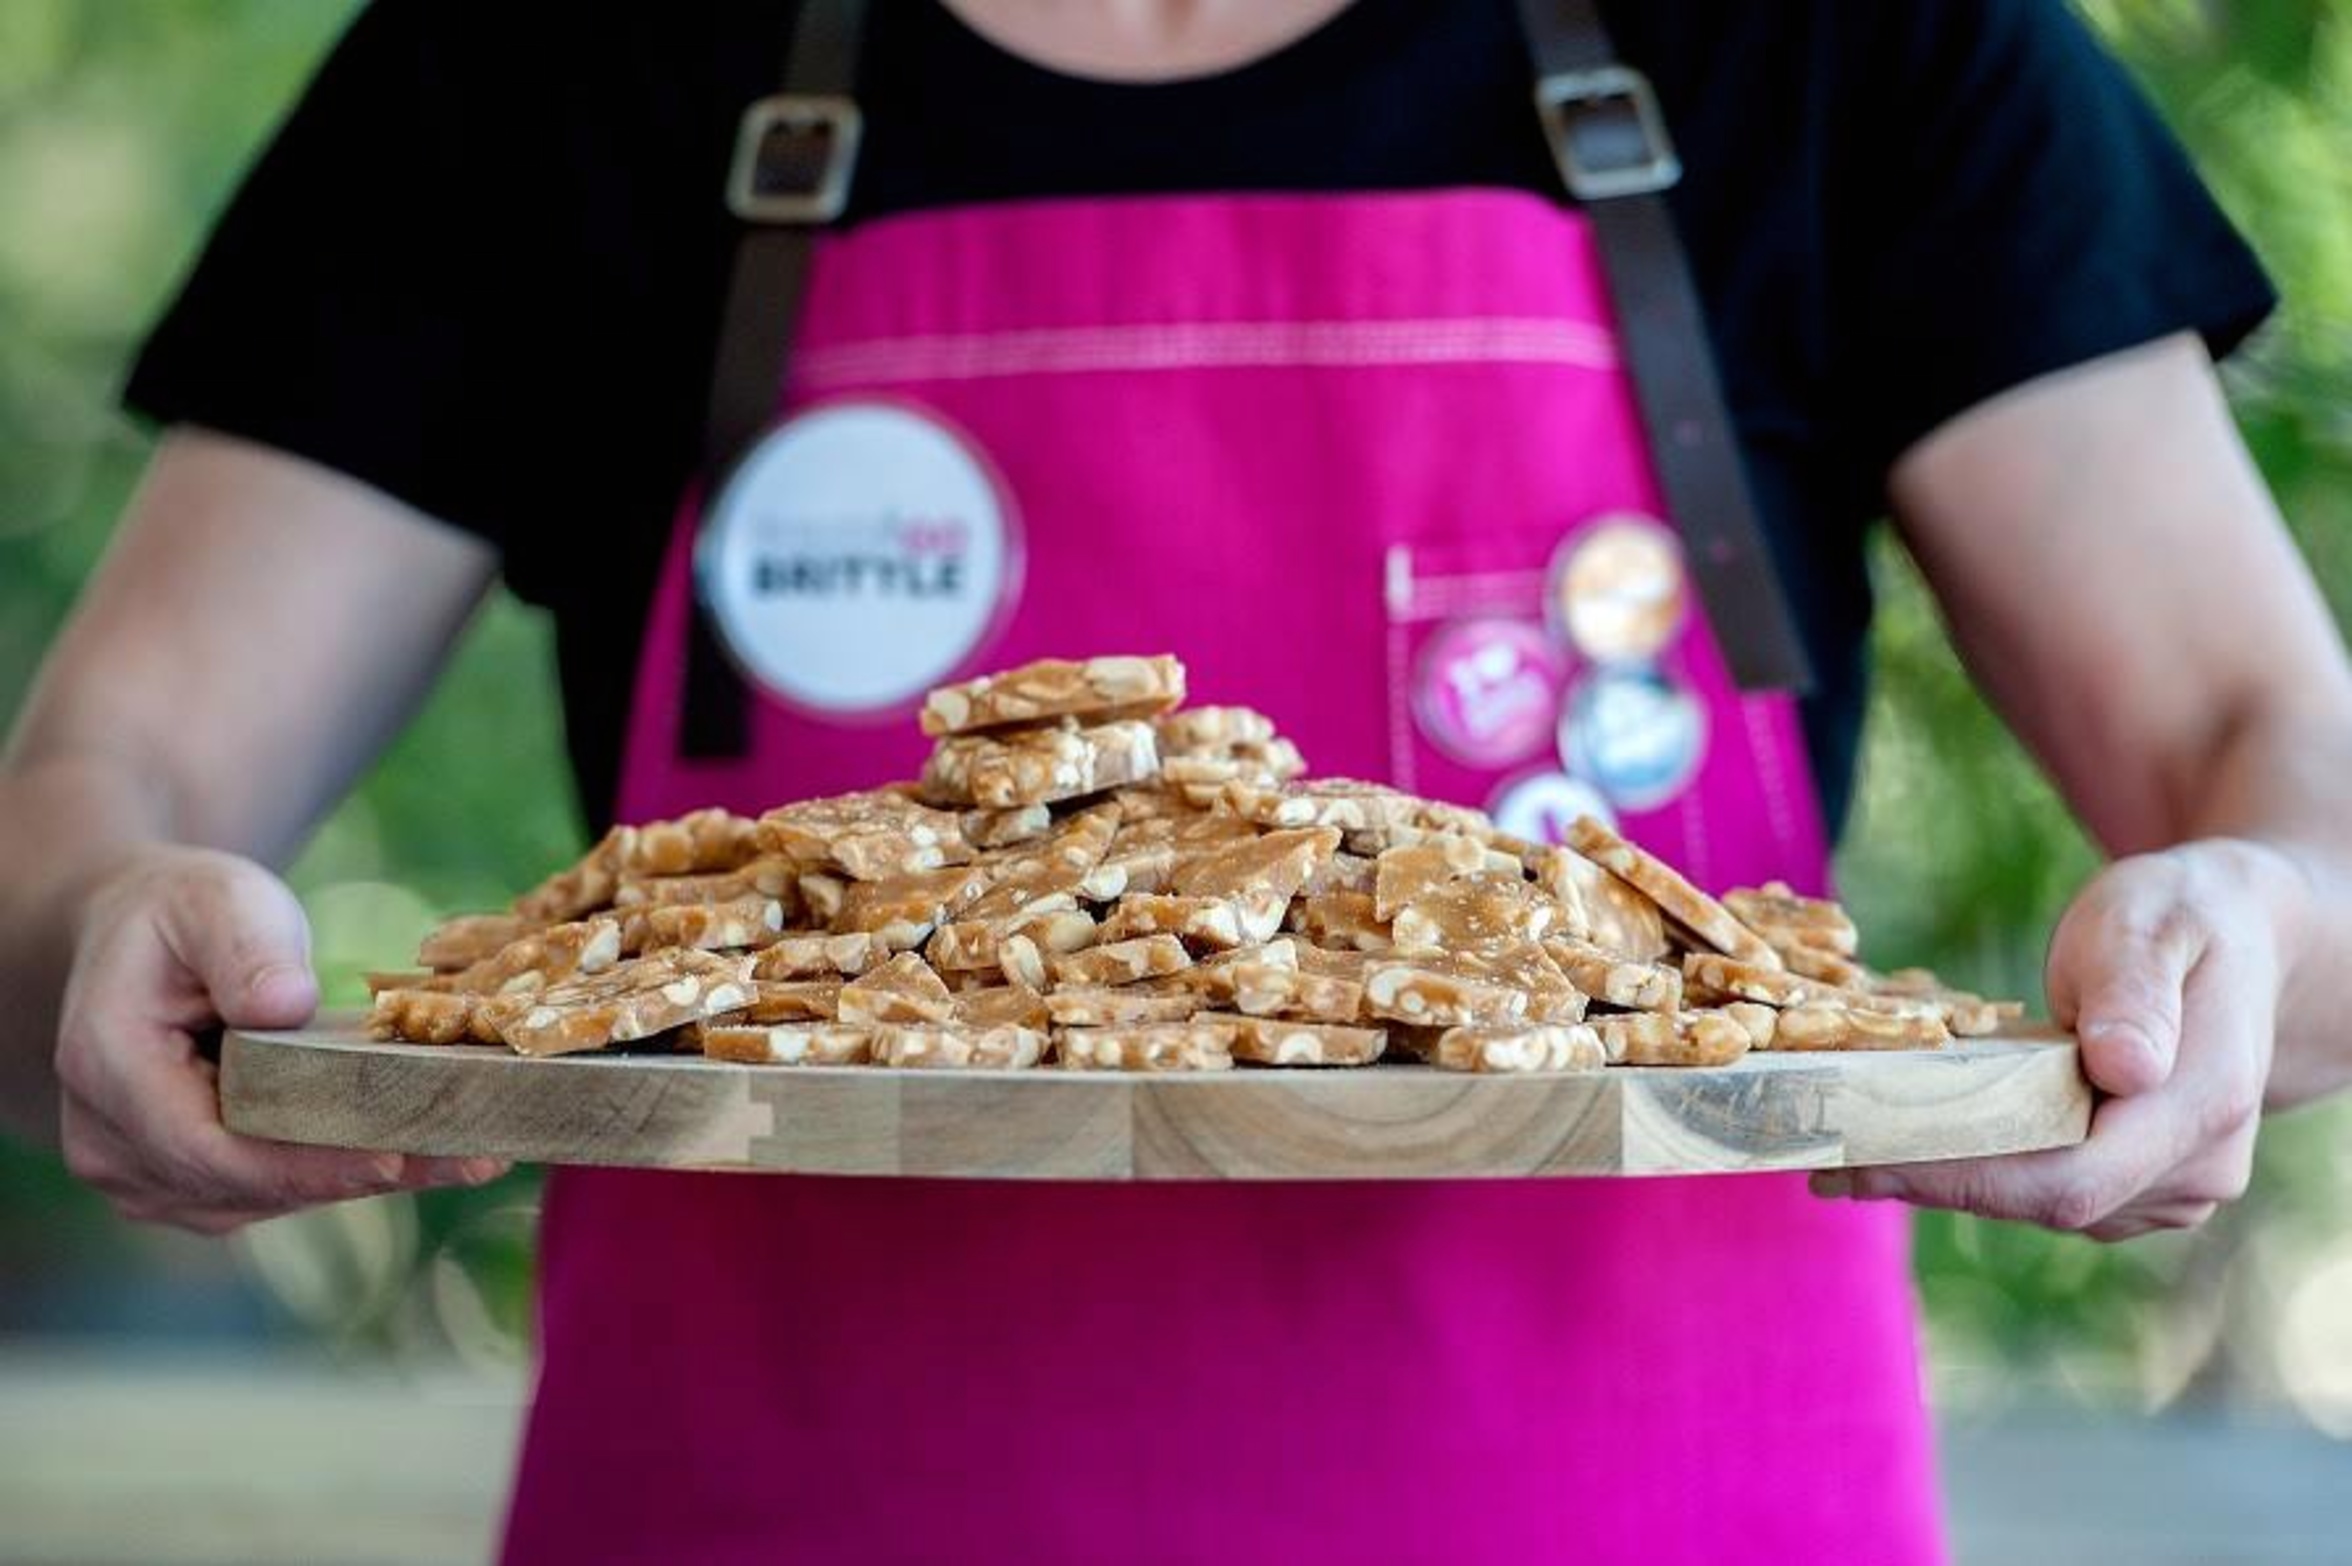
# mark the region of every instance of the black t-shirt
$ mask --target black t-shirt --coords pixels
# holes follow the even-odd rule
[[[555,3],[380,0],[358,21],[239,195],[135,369],[127,400],[157,420],[203,423],[343,470],[500,547],[511,586],[555,615],[572,756],[590,817],[609,813],[643,610],[679,494],[693,471],[733,236],[720,194],[739,111],[779,82],[792,3],[684,4],[605,11]],[[1687,171],[1673,197],[1758,499],[1820,676],[1807,726],[1832,821],[1850,790],[1870,603],[1862,543],[1895,457],[1943,420],[2024,379],[2188,328],[2225,352],[2273,302],[2259,268],[2136,91],[2059,0],[1643,0],[1604,7],[1623,56],[1654,79]],[[850,216],[1050,194],[1510,186],[1557,193],[1511,0],[1362,0],[1299,42],[1229,74],[1147,86],[1076,80],[1007,56],[931,0],[874,4],[859,91],[869,125]]]

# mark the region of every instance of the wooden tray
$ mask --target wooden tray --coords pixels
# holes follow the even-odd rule
[[[1826,1168],[1996,1154],[2071,1144],[2085,1137],[2092,1099],[2069,1038],[2053,1033],[1971,1041],[1937,1052],[1753,1055],[1725,1069],[1616,1068],[1578,1075],[1468,1076],[1412,1065],[1144,1076],[1039,1070],[1011,1073],[743,1066],[672,1054],[527,1059],[500,1049],[373,1043],[346,1016],[304,1031],[226,1035],[220,1088],[226,1124],[240,1133],[298,1142],[565,1164],[929,1177],[1083,1180],[1296,1179],[1606,1176]]]

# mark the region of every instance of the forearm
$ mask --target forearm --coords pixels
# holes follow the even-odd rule
[[[2176,840],[2225,839],[2256,845],[2246,871],[2271,885],[2282,971],[2276,1054],[2267,1095],[2268,1108],[2288,1108],[2352,1085],[2352,798],[2352,713],[2297,711],[2275,702],[2245,716],[2223,735],[2178,801]]]
[[[84,905],[92,888],[139,848],[171,837],[169,793],[127,758],[86,755],[19,756],[0,766],[0,862],[10,869],[0,880],[0,1131],[41,1146],[53,1145],[57,1137],[57,1087],[53,1065],[59,1009]]]

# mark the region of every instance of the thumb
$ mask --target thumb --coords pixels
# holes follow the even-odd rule
[[[308,923],[299,902],[284,884],[257,864],[220,854],[191,869],[181,895],[165,898],[160,913],[161,932],[168,947],[203,991],[211,1010],[226,1027],[291,1028],[309,1020],[316,1008],[319,988],[311,969]]]
[[[2189,973],[2203,953],[2203,925],[2182,897],[2175,877],[2153,861],[2123,861],[2092,884],[2062,920],[2052,942],[2047,978],[2054,1016],[2077,1034],[2085,1073],[2098,1088],[2115,1096],[2148,1092],[2169,1080],[2180,1042],[2183,995]]]

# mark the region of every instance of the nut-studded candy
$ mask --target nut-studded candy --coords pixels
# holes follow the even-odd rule
[[[1450,951],[1538,939],[1554,927],[1559,905],[1517,876],[1482,872],[1468,877],[1445,881],[1422,892],[1398,909],[1391,927],[1392,939],[1399,948],[1432,948]]]
[[[745,1064],[845,1066],[866,1064],[873,1058],[873,1030],[821,1022],[771,1025],[703,1023],[694,1032],[702,1053],[710,1058]]]
[[[1133,986],[1120,988],[1065,987],[1044,996],[1044,1004],[1051,1023],[1057,1028],[1095,1028],[1184,1021],[1192,1017],[1200,1006],[1196,997],[1186,993],[1159,993],[1143,987]]]
[[[1403,829],[1458,832],[1477,836],[1492,829],[1482,812],[1423,799],[1385,786],[1351,779],[1326,779],[1274,788],[1238,783],[1226,785],[1221,802],[1226,810],[1269,827],[1335,826],[1346,833],[1366,835],[1365,847],[1376,853],[1389,846],[1390,834]]]
[[[370,1035],[379,1039],[397,1039],[420,1044],[447,1045],[471,1042],[499,1042],[479,1035],[478,1021],[485,998],[471,994],[390,987],[375,994],[369,1021]]]
[[[895,950],[906,951],[921,947],[934,930],[972,904],[988,887],[988,874],[978,866],[963,865],[880,880],[856,882],[847,888],[831,923],[836,932],[872,932]]]
[[[1340,833],[1332,827],[1272,831],[1210,848],[1180,860],[1170,878],[1174,891],[1182,896],[1227,899],[1259,894],[1286,903],[1338,849]]]
[[[1368,1065],[1382,1057],[1387,1037],[1382,1029],[1264,1016],[1202,1013],[1196,1021],[1229,1025],[1235,1030],[1231,1053],[1239,1061],[1268,1066],[1348,1067]]]
[[[1753,1048],[1752,1034],[1742,1021],[1718,1011],[1691,1011],[1675,1014],[1643,1012],[1593,1018],[1590,1024],[1602,1040],[1609,1062],[1635,1066],[1712,1067],[1731,1064]]]
[[[1440,1069],[1478,1073],[1526,1073],[1600,1070],[1608,1061],[1600,1036],[1591,1025],[1571,1023],[1522,1026],[1455,1026],[1440,1034],[1427,1058]]]
[[[1419,1026],[1451,1026],[1519,1021],[1527,1014],[1528,993],[1457,971],[1436,954],[1421,954],[1415,957],[1377,960],[1370,965],[1365,978],[1365,1004],[1371,1016]]]
[[[758,823],[759,842],[768,850],[809,864],[836,869],[854,880],[876,880],[922,872],[970,859],[972,851],[956,813],[932,809],[894,790],[872,790],[790,804],[765,813]]]
[[[1055,986],[1114,987],[1182,971],[1192,960],[1179,938],[1164,934],[1093,946],[1080,951],[1054,957],[1048,965]]]
[[[1278,933],[1288,906],[1288,898],[1264,892],[1254,892],[1228,898],[1198,896],[1132,895],[1122,900],[1102,926],[1102,940],[1113,943],[1141,936],[1172,934],[1197,945],[1220,951],[1264,943]]]
[[[1152,717],[1180,704],[1186,691],[1185,668],[1176,658],[1117,656],[1076,661],[1045,659],[1005,672],[931,690],[919,718],[922,732],[929,736],[962,735],[1033,724],[1053,718],[1072,717],[1098,722]]]
[[[1000,1026],[976,1029],[908,1026],[886,1026],[874,1030],[875,1059],[879,1064],[906,1069],[970,1069],[1015,1070],[1033,1068],[1042,1060],[1050,1040],[1044,1031],[1018,1026]]]
[[[639,824],[623,847],[617,867],[625,877],[669,876],[731,870],[751,859],[758,851],[755,823],[723,809],[711,808],[693,811],[675,820]]]
[[[1902,1016],[1941,1016],[1937,1002],[1927,998],[1843,990],[1781,970],[1763,968],[1718,954],[1694,952],[1686,955],[1683,965],[1686,995],[1703,1002],[1745,1000],[1785,1008],[1817,1003]]]
[[[1292,964],[1258,960],[1241,962],[1204,964],[1194,970],[1195,986],[1204,997],[1245,1015],[1348,1023],[1363,1014],[1365,985],[1361,979],[1305,971]]]
[[[1726,893],[1722,902],[1733,916],[1778,950],[1796,946],[1816,948],[1850,959],[1858,950],[1858,933],[1847,911],[1834,902],[1800,896],[1784,882],[1772,881],[1759,888],[1737,888]]]
[[[1069,722],[1048,728],[993,735],[957,736],[942,740],[925,767],[923,785],[933,796],[993,810],[1066,800],[1142,781],[1158,772],[1155,734],[1147,722],[1118,721],[1087,728]]]
[[[1526,995],[1525,1019],[1532,1023],[1570,1023],[1582,1020],[1587,1010],[1587,995],[1573,984],[1543,946],[1531,941],[1510,941],[1473,949],[1433,953],[1422,951],[1409,954],[1415,959],[1467,977],[1504,985]]]
[[[1627,960],[1595,943],[1563,938],[1549,938],[1543,947],[1572,984],[1594,999],[1619,1008],[1670,1013],[1680,1009],[1684,987],[1680,971],[1667,965]]]
[[[754,958],[753,976],[762,980],[785,980],[862,975],[890,960],[895,954],[880,936],[869,933],[841,934],[788,934],[760,950]]]
[[[496,1026],[507,1044],[526,1056],[563,1054],[637,1040],[743,1008],[750,998],[749,959],[674,948],[631,959],[594,974],[579,975],[514,1002],[513,1013],[500,1015]]]
[[[1100,933],[1092,917],[1079,909],[1065,908],[1039,911],[1000,920],[963,922],[941,926],[924,949],[932,965],[943,972],[971,972],[998,968],[1002,962],[1004,941],[1015,936],[1025,938],[1041,955],[1076,951],[1094,943]]]
[[[741,1014],[741,1022],[757,1025],[773,1025],[836,1020],[838,1013],[838,998],[843,985],[839,979],[791,981],[760,981],[755,978],[750,999]]]
[[[882,966],[844,986],[837,999],[837,1014],[841,1022],[853,1025],[908,1024],[945,1024],[955,1016],[955,998],[938,976],[917,954],[903,953]]]
[[[956,914],[959,920],[975,922],[997,921],[1024,914],[1070,907],[1089,876],[1102,861],[1117,835],[1120,817],[1116,805],[1086,809],[1062,822],[1046,838],[989,856],[980,866],[989,876],[988,888]]]
[[[1155,720],[1163,755],[1223,755],[1243,745],[1265,746],[1277,738],[1277,728],[1269,717],[1250,708],[1234,706],[1201,706],[1170,712]]]
[[[966,840],[977,850],[993,850],[1030,842],[1045,835],[1051,829],[1053,820],[1050,807],[1044,804],[1031,804],[1000,810],[973,810],[962,815],[961,826]]]
[[[453,990],[478,994],[510,994],[537,991],[580,974],[591,974],[612,966],[622,954],[623,934],[621,922],[607,916],[545,927],[519,939],[497,953],[450,977],[449,984]]]
[[[635,950],[687,947],[704,950],[740,949],[766,945],[776,939],[784,924],[783,909],[779,900],[755,895],[712,904],[689,903],[654,906],[630,917],[623,929],[623,945]]]
[[[1903,1015],[1869,1011],[1833,1004],[1807,1003],[1779,1012],[1771,1047],[1777,1051],[1846,1051],[1941,1048],[1952,1037],[1941,1018],[1933,1015]]]
[[[442,972],[457,972],[493,956],[538,928],[529,921],[512,913],[462,914],[437,926],[420,945],[415,959],[421,967]]]
[[[1590,816],[1581,816],[1569,827],[1570,845],[1647,896],[1669,918],[1717,950],[1763,968],[1776,969],[1783,963],[1769,945],[1718,903],[1661,860],[1627,840]]]
[[[1540,850],[1531,867],[1538,886],[1563,907],[1564,918],[1557,932],[1561,936],[1586,939],[1632,961],[1655,961],[1670,952],[1663,914],[1646,895],[1594,862],[1564,846]]]
[[[953,997],[953,1018],[955,1025],[967,1029],[985,1029],[1012,1026],[1042,1031],[1049,1027],[1051,1020],[1043,995],[1027,986],[996,985],[956,993]]]
[[[512,910],[528,924],[545,925],[571,921],[610,904],[620,881],[621,867],[635,838],[635,828],[615,825],[578,863],[554,874],[515,900]]]
[[[1387,922],[1376,919],[1374,898],[1367,894],[1342,892],[1298,899],[1290,909],[1286,922],[1316,948],[1374,953],[1388,951],[1394,945]]]
[[[1518,861],[1487,846],[1477,837],[1453,833],[1431,833],[1381,852],[1375,863],[1375,913],[1380,919],[1391,920],[1408,903],[1454,880],[1491,872],[1517,878],[1522,874]]]
[[[1057,1060],[1065,1069],[1141,1072],[1223,1070],[1231,1068],[1238,1031],[1230,1024],[1197,1018],[1191,1021],[1094,1028],[1065,1028],[1056,1035]]]

